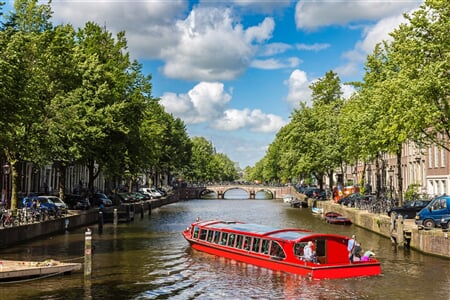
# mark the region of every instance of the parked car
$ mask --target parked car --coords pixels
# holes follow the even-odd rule
[[[444,217],[450,215],[450,196],[441,196],[436,198],[435,198],[424,208],[417,213],[415,219],[415,223],[419,226],[423,226],[428,228],[433,227],[440,226],[441,220]]]
[[[60,214],[60,211],[58,207],[52,200],[52,196],[38,196],[37,199],[40,210],[46,215],[55,217]]]
[[[76,194],[66,194],[64,197],[64,202],[68,205],[69,209],[80,210],[87,210],[91,208],[91,203],[89,199],[84,195]]]
[[[150,196],[152,200],[153,199],[158,199],[162,197],[162,195],[154,188],[140,188],[139,191],[140,192],[144,193]]]
[[[303,193],[306,197],[310,198],[314,198],[314,196],[319,194],[320,193],[320,189],[316,187],[311,187],[306,189],[305,189]]]
[[[47,199],[51,200],[62,213],[67,213],[68,207],[68,206],[64,201],[59,198],[55,196],[44,196],[48,198]]]
[[[156,192],[157,190],[161,195],[162,197],[166,197],[167,195],[167,193],[164,189],[160,188],[156,188]]]
[[[91,208],[91,204],[89,199],[88,198],[84,198],[80,197],[76,204],[74,208],[78,210],[87,210]]]
[[[347,195],[337,201],[338,204],[343,205],[349,207],[353,207],[355,206],[355,202],[361,200],[362,198],[361,194],[358,192]]]
[[[314,193],[312,198],[318,200],[326,200],[330,198],[331,196],[331,192],[328,190],[319,190],[319,191]]]
[[[131,203],[139,201],[139,200],[134,194],[126,192],[127,193],[118,193],[114,196],[121,202],[119,203]]]
[[[414,201],[409,201],[404,204],[403,206],[391,208],[388,212],[389,217],[393,213],[403,216],[404,219],[414,219],[416,215],[417,211],[418,212],[425,207],[430,203],[430,200],[412,200]]]
[[[111,199],[103,193],[95,193],[92,197],[92,203],[93,205],[98,206],[102,205],[106,207],[111,206],[113,204]]]

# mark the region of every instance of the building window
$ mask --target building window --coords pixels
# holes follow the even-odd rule
[[[432,163],[433,159],[432,152],[432,148],[431,145],[428,149],[428,167],[431,168],[432,168]]]
[[[439,150],[437,146],[435,144],[434,148],[435,152],[434,150],[434,166],[436,169],[439,165],[438,163],[439,155]]]
[[[446,150],[444,149],[439,150],[441,151],[441,167],[445,167],[446,166],[446,162],[445,158],[446,156]]]

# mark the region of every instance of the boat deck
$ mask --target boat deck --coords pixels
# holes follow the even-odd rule
[[[80,270],[82,265],[81,263],[65,263],[53,260],[46,260],[41,262],[33,261],[0,260],[0,281],[4,281],[20,279],[32,277],[50,276],[51,275],[64,274]]]

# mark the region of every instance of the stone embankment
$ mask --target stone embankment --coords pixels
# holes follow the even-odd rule
[[[160,199],[148,200],[149,201],[121,205],[117,207],[105,207],[101,215],[98,209],[94,208],[86,211],[71,210],[61,218],[51,219],[39,222],[34,222],[27,224],[22,224],[18,226],[4,228],[0,226],[0,248],[7,248],[8,246],[49,235],[63,233],[81,227],[95,225],[103,226],[103,221],[108,222],[113,222],[116,209],[119,222],[125,222],[130,221],[136,217],[142,217],[146,214],[151,214],[151,210],[171,203],[191,199],[195,199],[199,197],[199,190],[194,188],[181,188],[174,191],[166,197]]]
[[[450,258],[450,242],[447,231],[440,228],[426,229],[420,228],[415,224],[414,220],[407,219],[403,220],[400,216],[397,220],[393,216],[392,219],[387,215],[370,213],[366,210],[362,210],[339,205],[330,200],[326,201],[312,201],[310,198],[308,201],[310,206],[314,205],[324,209],[324,212],[332,211],[337,212],[351,219],[354,224],[378,234],[391,239],[393,243],[400,247],[409,247],[424,253],[430,254],[443,257]]]

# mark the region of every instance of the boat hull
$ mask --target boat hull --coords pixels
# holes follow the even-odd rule
[[[31,277],[38,277],[55,275],[60,274],[66,274],[77,271],[81,270],[81,263],[64,263],[52,260],[48,262],[21,261],[3,260],[0,263],[0,281],[16,280],[21,279],[25,279]]]

